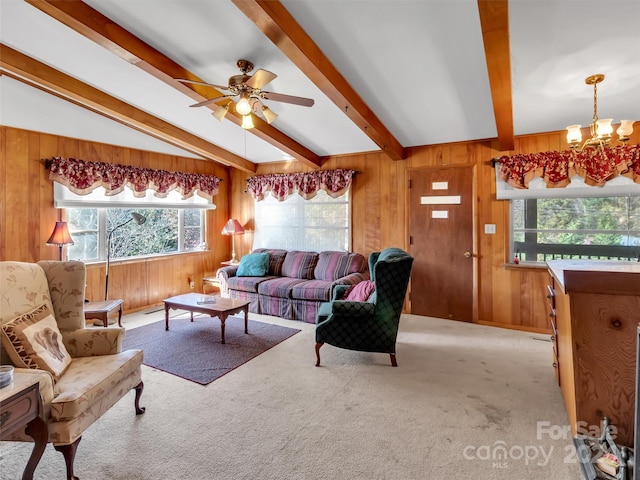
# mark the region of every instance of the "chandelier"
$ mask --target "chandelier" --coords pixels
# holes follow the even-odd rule
[[[589,76],[585,80],[586,85],[593,85],[593,119],[590,128],[591,137],[587,139],[582,144],[582,138],[581,125],[572,125],[567,127],[567,141],[571,149],[577,151],[583,151],[586,147],[597,148],[601,148],[609,145],[613,131],[612,123],[613,119],[599,119],[597,113],[597,84],[603,81],[605,77],[603,73]],[[627,142],[633,132],[634,120],[621,120],[620,125],[616,131],[619,142]]]

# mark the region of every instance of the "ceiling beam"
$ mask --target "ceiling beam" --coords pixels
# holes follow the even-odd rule
[[[101,91],[0,43],[0,71],[10,76],[95,112],[178,147],[211,160],[254,174],[257,169],[255,164],[222,148]]]
[[[384,125],[297,22],[278,0],[232,0],[235,5],[250,19],[254,22],[261,31],[327,96],[375,143],[393,160],[406,159],[406,150]]]
[[[501,151],[514,150],[514,136],[512,102],[512,93],[510,55],[508,0],[478,0],[478,5],[486,59],[498,137],[498,143]]]
[[[25,0],[25,1],[125,60],[157,78],[198,102],[224,94],[212,87],[187,84],[176,81],[177,77],[202,82],[206,82],[106,17],[80,0]],[[310,167],[318,169],[321,165],[321,158],[313,152],[286,135],[254,114],[254,127],[248,131]],[[241,125],[241,116],[231,109],[224,119],[231,121],[237,125]],[[221,107],[215,103],[202,108],[215,110]]]

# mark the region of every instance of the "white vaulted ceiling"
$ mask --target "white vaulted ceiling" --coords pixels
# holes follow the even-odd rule
[[[583,82],[591,74],[604,73],[607,79],[598,86],[598,116],[640,121],[640,1],[543,0],[513,0],[508,3],[508,15],[497,21],[481,17],[479,3],[485,5],[484,14],[506,3],[465,0],[288,0],[278,2],[254,0],[93,0],[82,2],[45,0],[0,0],[0,39],[2,43],[0,89],[2,124],[149,150],[207,158],[250,171],[259,163],[295,158],[319,167],[324,156],[385,149],[392,158],[402,158],[405,147],[463,141],[498,138],[507,150],[515,135],[561,130],[569,124],[591,122],[593,89]],[[192,89],[157,74],[167,62],[208,83],[226,84],[227,78],[239,73],[235,63],[240,57],[279,75],[265,90],[315,99],[315,105],[309,108],[272,101],[265,101],[279,116],[272,125],[245,131],[228,117],[220,124],[207,107],[189,108],[191,104],[214,95],[207,88]],[[111,98],[138,109],[143,126],[127,130],[126,119],[116,123],[85,109],[88,102],[48,84],[53,72],[20,63],[31,59],[78,81]],[[63,9],[73,4],[85,13],[93,9],[130,34],[124,49],[103,40],[118,29],[108,28],[104,34],[84,20]],[[144,127],[153,117],[163,121],[161,129],[176,128],[193,148]],[[154,48],[154,58],[168,58],[160,67],[135,55],[134,42]],[[268,37],[269,22],[278,22],[283,10],[292,17],[285,30]],[[507,22],[507,42],[492,41],[492,34]],[[485,53],[483,38],[499,50]],[[264,5],[278,8],[265,17]]]

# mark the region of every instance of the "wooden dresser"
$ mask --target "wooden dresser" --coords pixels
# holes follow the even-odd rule
[[[633,447],[635,412],[635,387],[637,327],[640,322],[640,263],[587,260],[555,260],[548,262],[550,277],[546,302],[553,331],[553,362],[573,433],[594,434],[593,429],[600,427],[603,417],[607,416],[618,430],[616,443]]]

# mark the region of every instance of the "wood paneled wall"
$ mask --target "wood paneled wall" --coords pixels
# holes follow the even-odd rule
[[[475,281],[476,303],[475,323],[546,333],[550,333],[549,324],[544,307],[547,279],[547,268],[510,265],[509,252],[509,201],[495,199],[495,172],[489,160],[505,154],[529,153],[566,149],[565,131],[517,137],[514,150],[509,152],[499,152],[497,142],[487,141],[466,142],[410,148],[407,160],[394,161],[382,153],[376,152],[330,157],[323,164],[323,169],[351,168],[361,172],[356,175],[352,193],[352,249],[365,255],[386,247],[395,246],[408,250],[408,170],[453,165],[474,165],[474,190],[476,198],[474,210],[477,277]],[[251,175],[235,171],[230,174],[234,187],[231,200],[232,214],[245,222],[252,221],[253,199],[234,185],[241,184]],[[296,161],[276,164],[260,165],[256,174],[262,174],[309,171]],[[496,234],[484,234],[484,224],[496,224]],[[640,131],[637,127],[631,143],[640,143]],[[250,238],[244,238],[243,252],[251,249]]]
[[[220,192],[216,198],[217,210],[208,213],[207,252],[112,264],[109,296],[125,299],[125,309],[130,310],[157,303],[168,296],[189,291],[189,279],[194,279],[198,290],[203,275],[214,272],[222,261],[230,259],[231,239],[219,234],[229,217],[237,218],[247,230],[245,235],[236,237],[237,256],[241,256],[251,250],[253,239],[253,200],[246,191],[246,180],[250,174],[208,162],[111,146],[6,127],[0,127],[0,221],[0,259],[27,261],[56,258],[57,249],[45,244],[57,217],[53,204],[51,181],[40,159],[59,156],[137,165],[153,168],[214,174],[223,179]],[[450,165],[474,165],[475,218],[477,275],[476,281],[477,307],[474,322],[537,332],[550,332],[543,302],[547,280],[546,269],[511,265],[508,258],[509,230],[509,202],[495,200],[494,170],[489,160],[504,153],[514,154],[566,149],[563,131],[516,138],[514,151],[500,153],[495,142],[487,141],[467,142],[410,148],[407,160],[392,161],[384,153],[372,152],[330,157],[323,164],[323,169],[350,168],[357,170],[352,192],[352,249],[365,255],[389,246],[397,246],[408,250],[407,178],[409,170]],[[104,263],[88,266],[87,297],[100,300],[104,287]],[[307,167],[295,161],[260,165],[257,174],[310,171]],[[496,224],[496,235],[484,234],[484,224]],[[640,143],[640,131],[637,127],[630,143]]]
[[[0,130],[0,260],[32,262],[57,259],[58,247],[45,245],[59,213],[53,206],[53,187],[43,160],[55,156],[130,165],[156,169],[213,174],[222,179],[219,194],[213,199],[217,210],[208,210],[206,238],[210,251],[151,258],[140,261],[110,262],[109,297],[125,299],[124,309],[128,311],[159,303],[166,297],[190,291],[189,281],[193,280],[199,292],[202,276],[216,271],[221,261],[228,260],[231,254],[230,238],[219,234],[229,217],[229,195],[230,185],[228,168],[215,163],[97,143],[2,126]],[[88,265],[86,299],[97,300],[103,299],[105,276],[104,262]]]

